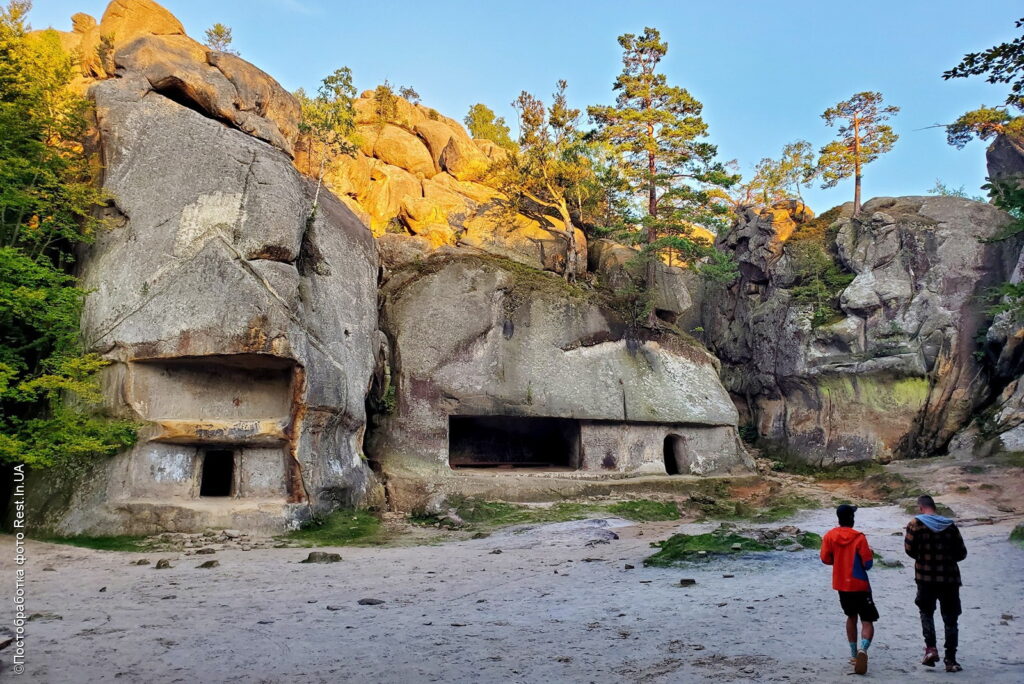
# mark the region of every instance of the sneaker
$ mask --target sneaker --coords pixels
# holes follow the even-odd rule
[[[939,656],[936,648],[932,647],[930,648],[926,647],[925,652],[924,659],[922,660],[922,664],[929,667],[934,667],[939,660]]]
[[[859,650],[854,660],[854,673],[858,675],[863,675],[867,672],[868,660],[867,652],[863,650]]]
[[[954,660],[948,660],[944,660],[946,672],[958,672],[962,671],[962,667],[959,663]]]

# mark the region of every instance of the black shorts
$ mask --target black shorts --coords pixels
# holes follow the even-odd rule
[[[858,616],[864,622],[874,622],[878,620],[879,614],[875,606],[871,592],[850,592],[838,591],[840,602],[844,615],[850,617]]]

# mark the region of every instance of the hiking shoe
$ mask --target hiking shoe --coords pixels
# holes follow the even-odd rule
[[[858,675],[863,675],[867,672],[868,662],[868,656],[866,651],[862,650],[858,650],[857,654],[854,660],[854,673]]]
[[[929,667],[934,667],[939,660],[939,656],[936,648],[932,647],[928,649],[926,646],[924,658],[922,664]]]
[[[962,667],[959,663],[954,660],[944,660],[946,672],[958,672],[962,671]]]

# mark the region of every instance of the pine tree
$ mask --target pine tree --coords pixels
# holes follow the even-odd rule
[[[526,212],[539,210],[558,219],[563,225],[561,235],[566,245],[565,279],[574,280],[580,268],[575,233],[576,229],[570,205],[574,197],[580,206],[583,202],[582,195],[593,190],[589,182],[593,174],[583,137],[577,126],[581,111],[569,107],[565,93],[567,84],[560,79],[550,107],[546,108],[543,102],[524,90],[512,104],[518,114],[520,134],[517,148],[512,149],[498,172],[499,185],[519,209]]]
[[[350,139],[355,127],[355,114],[353,102],[355,94],[351,72],[347,67],[342,67],[323,79],[315,97],[310,98],[301,89],[295,93],[301,108],[301,122],[299,128],[308,141],[309,173],[316,167],[317,186],[309,219],[315,215],[323,179],[330,159],[341,154],[350,154],[355,151]]]
[[[205,45],[213,50],[235,55],[237,56],[239,52],[230,48],[233,39],[231,28],[219,22],[214,24],[205,31]]]
[[[615,105],[588,107],[589,118],[598,125],[597,136],[613,148],[621,160],[624,177],[634,195],[642,199],[645,211],[641,240],[645,245],[647,287],[652,286],[659,249],[670,249],[679,252],[685,262],[691,263],[709,254],[710,245],[692,235],[695,226],[705,227],[713,232],[725,224],[730,208],[718,200],[722,190],[736,182],[739,177],[728,172],[722,163],[716,161],[717,148],[706,140],[707,126],[702,117],[703,105],[684,88],[668,84],[666,76],[656,70],[669,49],[656,29],[647,27],[642,35],[624,34],[617,39],[623,50],[623,69],[613,86],[618,93]]]
[[[861,205],[861,188],[863,167],[891,149],[899,137],[888,124],[883,123],[900,110],[895,106],[883,106],[883,96],[877,92],[865,91],[854,95],[848,100],[840,102],[825,111],[822,116],[828,126],[839,124],[838,133],[839,139],[821,148],[818,168],[823,180],[822,188],[833,188],[843,179],[854,176],[854,215],[860,214]]]

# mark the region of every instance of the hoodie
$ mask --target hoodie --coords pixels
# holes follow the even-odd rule
[[[873,555],[864,534],[850,527],[840,527],[832,528],[823,538],[820,554],[821,561],[825,564],[833,566],[832,585],[835,590],[845,592],[871,592],[867,571],[873,566]]]
[[[954,523],[953,520],[949,518],[936,514],[920,514],[915,517],[929,528],[933,532],[941,532]]]
[[[966,558],[967,552],[961,535],[957,527],[951,519],[935,514],[920,514],[910,521],[906,529],[904,542],[906,554],[915,560],[915,579],[918,583],[952,585],[960,586],[961,580],[958,563]]]

